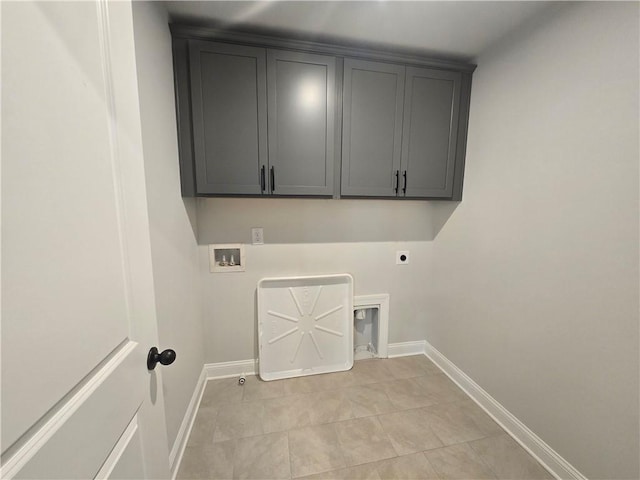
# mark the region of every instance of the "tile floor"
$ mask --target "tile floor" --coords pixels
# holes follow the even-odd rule
[[[433,364],[423,355],[390,359],[357,361],[351,371],[267,382],[253,376],[247,378],[244,386],[238,385],[237,378],[208,381],[178,473],[179,479],[285,479],[298,478],[321,479],[550,479],[554,478],[514,441]]]

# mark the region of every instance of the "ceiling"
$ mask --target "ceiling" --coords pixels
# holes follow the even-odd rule
[[[405,1],[378,0],[374,1],[169,1],[165,3],[173,22],[203,25],[214,24],[231,28],[256,27],[277,30],[304,37],[331,39],[420,50],[431,55],[467,61],[475,59],[489,46],[549,6],[552,2],[528,1]]]

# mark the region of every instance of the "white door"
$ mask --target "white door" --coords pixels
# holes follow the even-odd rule
[[[146,354],[157,338],[134,51],[131,3],[102,1],[94,2],[2,2],[2,357],[2,397],[1,412],[2,478],[166,478],[170,474],[160,370],[149,372],[146,367]]]

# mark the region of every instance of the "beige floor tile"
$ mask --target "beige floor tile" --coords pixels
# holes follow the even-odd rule
[[[434,364],[426,355],[416,355],[408,358],[411,358],[424,368],[427,374],[438,374],[442,373],[439,367]]]
[[[427,358],[423,355],[418,356],[411,356],[394,358],[385,360],[385,367],[390,371],[394,378],[402,379],[403,378],[409,378],[421,376],[431,373],[438,373],[429,368],[429,364],[422,360]]]
[[[404,455],[444,446],[440,440],[431,429],[421,410],[407,410],[405,411],[383,415],[378,417],[382,426],[398,455]]]
[[[290,395],[266,400],[262,403],[264,408],[263,415],[263,427],[264,433],[271,433],[281,431],[285,431],[294,428],[298,428],[311,425],[311,418],[309,406],[309,401],[307,395]]]
[[[382,480],[417,480],[438,479],[438,476],[423,453],[417,453],[381,461],[376,463],[378,474]]]
[[[358,419],[336,423],[335,426],[339,441],[342,448],[347,466],[352,466],[389,458],[395,457],[396,453],[377,417],[367,417]]]
[[[289,479],[291,475],[287,433],[282,432],[245,438],[237,440],[233,474],[233,479]]]
[[[472,419],[475,424],[487,435],[499,433],[503,433],[503,429],[474,402],[470,398],[458,403],[458,407],[468,416]]]
[[[290,395],[310,393],[319,391],[323,388],[321,382],[318,380],[316,375],[308,375],[310,376],[305,376],[282,380],[284,393],[286,395]]]
[[[264,411],[263,402],[239,402],[234,404],[225,405],[220,408],[217,416],[213,439],[216,442],[258,435],[264,433],[263,426]]]
[[[384,385],[377,383],[351,387],[344,390],[345,393],[350,402],[354,417],[361,417],[393,412],[397,410],[390,400],[386,393]]]
[[[292,474],[293,478],[343,468],[346,466],[333,423],[297,429],[289,431],[289,446]]]
[[[286,478],[320,472],[303,478],[371,479],[412,477],[416,469],[425,471],[419,478],[431,478],[435,472],[441,478],[517,478],[548,479],[552,478],[537,462],[504,433],[500,427],[425,356],[356,361],[351,371],[264,382],[255,376],[248,377],[244,386],[239,386],[236,378],[208,381],[187,445],[178,478],[262,478]],[[344,463],[338,463],[341,454]]]
[[[424,454],[440,478],[448,480],[487,479],[495,479],[496,477],[490,468],[483,462],[479,456],[467,443],[460,444],[424,452]]]
[[[360,385],[372,383],[377,383],[395,379],[385,363],[387,359],[371,359],[369,360],[362,360],[354,362],[354,365],[351,371],[353,375],[353,381],[352,385]]]
[[[361,465],[333,471],[313,475],[305,477],[302,477],[306,480],[381,480],[376,468],[375,463],[369,463]]]
[[[212,444],[213,440],[216,423],[218,408],[214,407],[200,407],[196,415],[187,444],[189,446]]]
[[[331,391],[320,392],[306,395],[304,399],[309,417],[311,425],[315,425],[340,421],[353,418],[353,414],[350,403],[344,391],[345,390],[329,390]]]
[[[461,443],[485,437],[488,436],[475,421],[474,418],[461,409],[461,402],[437,404],[418,410],[423,414],[431,429],[443,443],[445,445],[449,445]]]
[[[252,375],[246,377],[246,381],[242,388],[243,390],[243,401],[254,401],[279,397],[284,396],[284,381],[279,380],[269,381],[262,381],[259,376]]]
[[[349,371],[330,373],[315,375],[311,375],[307,377],[314,386],[316,391],[329,391],[348,387],[354,385],[354,377],[353,373],[350,369]]]
[[[445,403],[466,400],[468,399],[467,395],[454,383],[445,375],[441,373],[412,378],[411,380],[415,385],[421,389],[424,395],[428,395],[435,399],[437,403]]]
[[[243,387],[239,385],[237,378],[226,378],[228,379],[212,380],[207,382],[201,402],[201,406],[209,407],[218,406],[240,402],[242,400],[243,392]]]
[[[482,460],[486,464],[489,466],[499,479],[527,479],[531,480],[536,479],[552,479],[553,477],[532,457],[523,449],[510,437],[505,433],[470,442],[469,444]]]
[[[426,389],[411,379],[401,379],[379,384],[384,387],[388,397],[397,410],[401,410],[422,407],[432,405],[438,402],[438,398],[428,393]]]
[[[191,446],[187,446],[185,450],[177,477],[179,479],[231,479],[233,472],[235,445],[235,441],[228,441],[214,444]]]

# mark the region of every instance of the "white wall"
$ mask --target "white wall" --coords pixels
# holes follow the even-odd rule
[[[195,201],[181,198],[179,176],[176,124],[174,100],[171,42],[166,11],[161,5],[147,2],[133,2],[136,55],[141,114],[154,281],[160,345],[158,349],[173,348],[177,353],[175,364],[162,368],[169,449],[173,444],[204,363],[204,352],[200,286],[197,243],[190,219],[195,217]]]
[[[464,200],[438,233],[432,245],[433,266],[429,294],[428,340],[588,478],[638,478],[639,278],[639,216],[638,3],[585,3],[562,5],[479,58],[473,85]]]
[[[198,232],[200,243],[230,243],[251,241],[251,227],[263,227],[266,243],[320,243],[343,242],[431,241],[434,235],[432,221],[432,202],[403,200],[345,199],[257,198],[201,198],[198,203],[199,225]]]
[[[203,199],[198,202],[199,253],[206,363],[256,358],[255,287],[260,277],[348,272],[355,276],[355,294],[390,293],[390,342],[427,339],[589,478],[638,478],[638,140],[638,4],[562,4],[482,55],[474,78],[464,199],[460,205],[446,203],[247,199]],[[267,246],[247,246],[245,273],[209,274],[207,243],[248,242],[252,226],[264,226]],[[180,210],[173,114],[163,110],[151,120],[156,137],[171,137],[171,153],[155,150],[166,168],[173,168],[171,182],[149,194],[150,203]],[[157,208],[151,224],[168,227],[156,236],[184,234],[185,244],[169,253],[188,256],[194,252],[185,211],[177,229],[165,210]],[[163,271],[168,302],[194,294],[173,267]],[[168,31],[162,31],[163,61],[139,57],[150,83],[156,68],[169,68]],[[411,265],[395,267],[393,254],[400,249],[411,250]],[[160,35],[157,11],[153,19],[137,19]],[[171,327],[180,330],[192,318],[181,314]],[[193,325],[190,347],[199,349]],[[186,282],[198,282],[185,273]]]
[[[342,273],[347,272],[353,276],[355,295],[390,293],[389,343],[424,339],[426,334],[425,314],[426,304],[424,300],[423,289],[428,272],[425,266],[430,261],[430,242],[370,242],[366,243],[293,244],[283,244],[258,246],[246,245],[246,271],[234,273],[208,273],[208,249],[206,245],[200,247],[200,258],[203,266],[202,279],[205,293],[204,297],[206,349],[207,354],[206,361],[210,363],[257,358],[257,330],[255,304],[256,285],[261,278],[270,277]],[[410,250],[410,265],[395,266],[395,250]]]
[[[432,204],[423,201],[207,198],[198,201],[198,225],[203,292],[207,363],[258,358],[255,295],[257,282],[265,277],[311,275],[347,272],[354,276],[355,295],[389,293],[390,297],[389,343],[423,340],[426,334],[424,288],[428,276],[433,234]],[[252,227],[263,227],[266,245],[260,246],[246,245],[246,271],[235,273],[209,273],[208,243],[250,243]],[[410,264],[399,266],[394,263],[396,250],[410,250]]]

